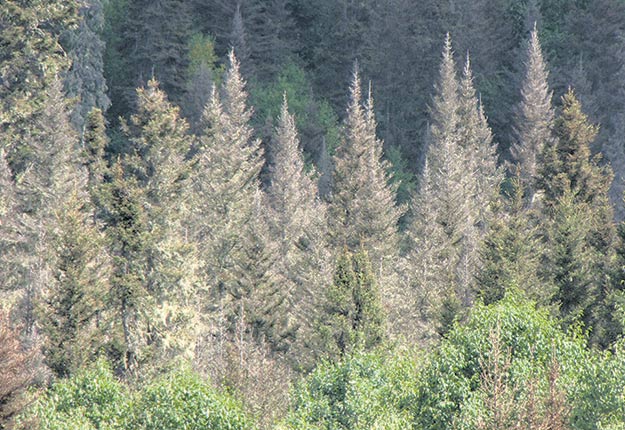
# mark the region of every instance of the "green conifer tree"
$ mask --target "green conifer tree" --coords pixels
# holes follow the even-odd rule
[[[77,15],[77,3],[73,0],[61,2],[50,0],[31,2],[16,0],[8,0],[0,4],[0,44],[3,48],[0,54],[0,139],[7,152],[9,164],[16,173],[22,173],[29,165],[34,151],[31,147],[32,136],[38,135],[37,124],[41,121],[40,117],[54,100],[49,100],[50,88],[69,67],[70,63],[59,43],[59,36],[67,30],[75,26]]]
[[[504,209],[497,212],[497,217],[493,222],[481,248],[481,257],[483,264],[476,278],[476,295],[482,299],[486,305],[503,299],[507,291],[511,289],[520,289],[532,300],[542,305],[548,305],[552,302],[555,292],[548,282],[542,279],[540,275],[541,267],[541,256],[545,250],[541,234],[539,215],[535,209],[529,209],[525,207],[523,184],[520,178],[516,176],[512,182],[510,192],[503,201]]]
[[[146,328],[143,319],[144,308],[149,302],[149,296],[144,280],[147,265],[145,251],[147,217],[145,208],[141,203],[144,199],[143,190],[139,187],[135,178],[124,175],[122,163],[118,161],[112,167],[109,181],[103,185],[100,191],[108,250],[111,257],[111,266],[110,287],[106,296],[106,305],[108,312],[108,320],[107,329],[109,333],[107,351],[116,367],[122,371],[134,370],[141,358],[142,334]]]
[[[362,249],[355,254],[345,248],[343,253],[337,258],[333,285],[328,288],[322,314],[318,323],[319,336],[321,340],[323,353],[333,359],[338,359],[357,351],[370,350],[381,344],[385,338],[385,328],[386,320],[381,303],[379,288],[366,251]]]
[[[108,261],[102,252],[103,236],[93,223],[93,214],[85,190],[76,190],[70,197],[66,204],[55,214],[55,232],[51,234],[50,245],[55,251],[54,260],[52,264],[50,282],[39,307],[39,323],[45,336],[43,351],[46,364],[57,375],[63,377],[69,376],[85,364],[94,359],[104,343],[103,334],[98,326],[103,307],[104,295],[108,288]]]
[[[556,146],[545,148],[539,184],[544,195],[544,215],[547,220],[547,247],[545,272],[558,288],[557,301],[565,321],[583,321],[588,328],[592,328],[592,342],[605,343],[603,320],[607,304],[606,299],[610,294],[609,269],[613,263],[616,238],[613,210],[609,202],[609,191],[613,177],[610,168],[599,164],[600,157],[591,155],[590,146],[597,134],[597,127],[590,123],[573,91],[569,90],[562,98],[562,112],[556,120],[554,129],[558,140]]]
[[[186,157],[192,146],[187,124],[179,115],[179,110],[169,103],[164,92],[160,90],[156,81],[151,80],[147,88],[137,89],[137,112],[123,128],[131,145],[130,152],[122,161],[123,171],[115,173],[109,192],[109,214],[108,228],[111,232],[115,271],[111,289],[111,300],[118,306],[124,338],[125,366],[132,371],[139,365],[159,365],[158,360],[166,360],[182,353],[189,354],[193,349],[194,336],[191,321],[196,268],[195,247],[186,241],[184,221],[187,211],[189,165]]]

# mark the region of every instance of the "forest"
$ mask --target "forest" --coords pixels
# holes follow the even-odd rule
[[[0,430],[297,430],[625,430],[625,0],[0,0]]]

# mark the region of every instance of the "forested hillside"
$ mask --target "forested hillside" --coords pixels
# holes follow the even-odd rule
[[[625,430],[625,0],[4,0],[0,2],[0,429],[150,429]]]

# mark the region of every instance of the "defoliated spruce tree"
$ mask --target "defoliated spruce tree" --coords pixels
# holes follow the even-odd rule
[[[404,210],[396,205],[395,188],[389,185],[389,176],[387,172],[387,162],[382,159],[383,144],[376,136],[376,127],[371,90],[364,106],[362,105],[360,78],[355,70],[350,90],[351,94],[342,140],[335,153],[332,196],[329,208],[329,224],[331,240],[337,250],[345,246],[354,253],[362,247],[369,253],[374,270],[384,287],[393,270],[398,251],[398,221]]]
[[[67,32],[62,37],[62,43],[72,62],[71,67],[65,76],[65,86],[68,96],[77,98],[77,102],[71,114],[71,121],[75,128],[82,132],[88,114],[94,107],[106,112],[111,103],[107,93],[107,87],[104,75],[104,64],[103,60],[105,45],[100,36],[104,26],[104,7],[101,0],[80,0],[80,16],[78,28]]]
[[[50,245],[55,252],[48,286],[40,302],[38,311],[41,330],[45,336],[43,344],[44,361],[55,374],[62,377],[69,376],[85,364],[96,357],[104,344],[103,334],[98,324],[104,308],[104,297],[108,287],[108,260],[102,252],[103,236],[94,224],[93,211],[86,190],[74,190],[66,204],[55,213],[55,230],[50,236]]]
[[[318,332],[321,344],[322,354],[333,359],[340,359],[346,355],[357,351],[370,350],[381,344],[385,338],[385,329],[386,319],[381,302],[380,291],[368,257],[368,253],[363,248],[354,254],[346,248],[337,260],[332,285],[327,289],[322,313],[318,322]]]
[[[86,182],[86,176],[78,155],[78,140],[74,131],[69,122],[69,113],[62,89],[61,81],[57,79],[48,86],[46,93],[46,104],[33,119],[32,130],[36,131],[28,141],[29,157],[21,160],[27,163],[25,169],[17,175],[16,186],[21,225],[20,229],[26,245],[18,263],[27,269],[21,279],[23,290],[23,316],[24,328],[27,334],[35,334],[35,325],[36,319],[35,306],[42,293],[49,287],[49,281],[56,257],[56,250],[52,245],[51,239],[58,230],[56,224],[58,212],[63,208],[74,190],[82,190]]]
[[[279,246],[278,271],[285,275],[287,285],[283,286],[289,293],[287,298],[294,318],[305,326],[309,326],[315,302],[323,286],[328,285],[330,278],[329,259],[325,241],[326,234],[326,207],[320,199],[314,172],[307,171],[304,162],[294,118],[289,112],[285,94],[279,121],[272,143],[274,156],[269,172],[269,185],[267,191],[268,202],[271,209],[270,224],[271,231]]]
[[[554,112],[551,104],[552,94],[549,88],[547,67],[543,58],[536,24],[531,34],[527,51],[526,74],[521,89],[521,101],[516,110],[514,130],[514,141],[511,148],[512,160],[517,164],[528,204],[532,204],[537,187],[537,181],[541,164],[540,158],[545,150],[554,147],[556,143],[553,133]]]
[[[461,303],[467,306],[471,300],[470,286],[477,266],[478,214],[476,210],[477,184],[475,169],[478,161],[471,161],[465,142],[470,143],[469,136],[477,143],[475,128],[463,122],[467,114],[461,110],[460,87],[456,74],[450,36],[447,34],[440,71],[440,78],[435,88],[435,94],[431,110],[432,122],[430,129],[430,140],[426,157],[428,168],[421,177],[419,207],[412,208],[416,215],[416,222],[411,228],[413,238],[417,238],[425,231],[432,228],[421,224],[424,220],[433,218],[438,226],[435,230],[437,234],[436,245],[433,249],[436,255],[426,258],[435,261],[437,266],[442,268],[431,284],[423,286],[440,294],[436,306],[453,313],[452,309],[458,309]],[[420,265],[417,255],[409,258],[410,264]],[[474,125],[478,123],[477,118],[473,116]],[[422,239],[416,239],[417,244]]]
[[[426,160],[422,175],[422,181],[418,191],[411,202],[412,221],[409,225],[405,237],[406,254],[405,259],[405,272],[403,277],[404,283],[410,286],[410,294],[406,294],[404,300],[398,304],[399,308],[397,314],[400,327],[400,332],[408,336],[416,335],[426,337],[433,335],[432,328],[430,322],[436,319],[435,312],[440,309],[441,301],[448,291],[450,284],[441,279],[444,274],[448,274],[449,260],[450,255],[444,250],[449,246],[442,225],[438,223],[436,210],[433,204],[437,192],[434,188],[429,164]],[[452,278],[447,282],[453,282]]]
[[[223,356],[222,343],[232,338],[237,330],[252,330],[259,339],[264,337],[272,348],[282,349],[282,341],[285,334],[279,329],[282,312],[270,311],[266,308],[284,301],[278,297],[283,294],[276,286],[276,275],[273,265],[277,251],[268,231],[265,196],[260,189],[259,175],[263,162],[259,141],[253,138],[253,131],[249,123],[252,113],[246,103],[247,95],[238,60],[232,51],[229,56],[230,64],[223,85],[223,101],[215,88],[204,113],[204,129],[199,137],[199,143],[192,174],[194,193],[190,230],[200,247],[202,284],[205,288],[199,303],[208,325],[208,332],[218,340],[210,345],[221,349],[216,355]]]
[[[487,121],[482,105],[477,96],[473,81],[473,76],[468,53],[459,87],[459,139],[466,152],[471,171],[475,176],[475,181],[473,185],[473,203],[475,214],[475,223],[479,230],[477,239],[486,231],[492,216],[493,203],[497,200],[502,179],[502,173],[497,165],[497,146],[494,142],[492,133]]]

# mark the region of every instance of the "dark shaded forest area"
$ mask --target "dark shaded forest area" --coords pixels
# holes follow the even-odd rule
[[[0,430],[252,429],[625,430],[625,76],[625,0],[5,0],[0,3]]]

